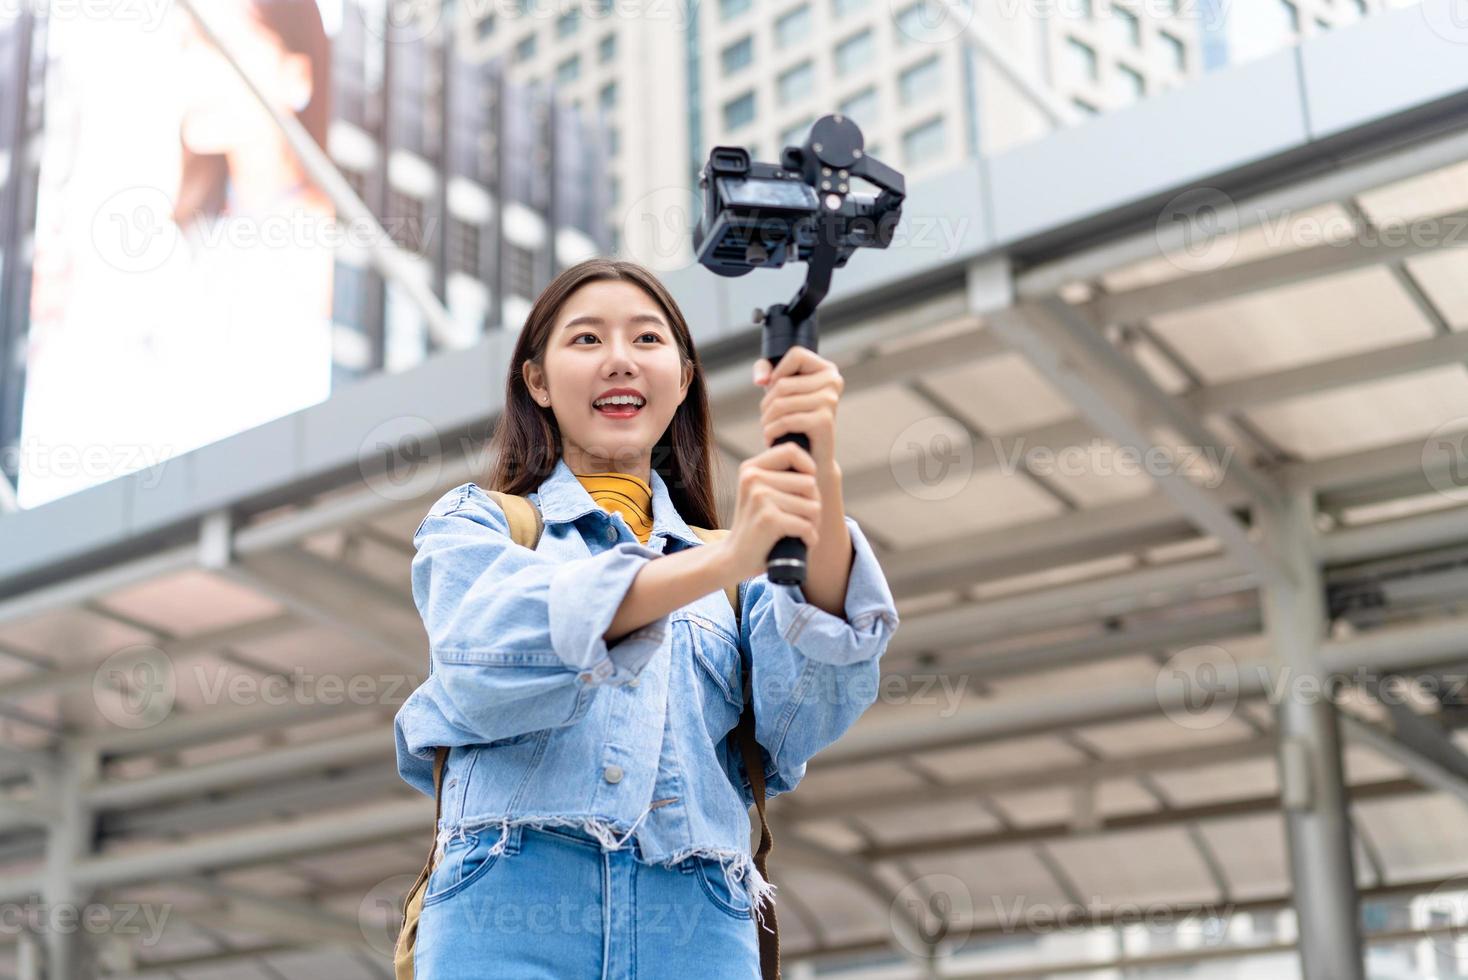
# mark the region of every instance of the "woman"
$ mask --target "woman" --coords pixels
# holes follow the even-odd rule
[[[707,545],[689,528],[720,526],[710,479],[711,426],[704,378],[686,323],[673,299],[653,275],[633,262],[593,259],[566,270],[539,296],[517,341],[485,486],[466,483],[439,498],[414,534],[413,593],[431,644],[431,675],[405,702],[395,720],[399,772],[430,797],[435,747],[447,745],[439,856],[426,887],[413,967],[420,978],[758,978],[757,922],[776,887],[761,877],[749,853],[751,789],[733,733],[743,706],[742,671],[751,670],[756,727],[770,797],[795,788],[811,756],[840,736],[876,698],[879,659],[899,621],[888,585],[863,532],[842,510],[841,475],[834,457],[836,405],[844,382],[832,363],[803,347],[755,368],[765,443],[788,431],[807,434],[811,451],[784,442],[742,463],[730,533]],[[541,511],[544,528],[535,551],[511,542],[504,512],[484,488],[529,495]],[[762,571],[774,543],[787,535],[806,541],[809,571],[804,587],[773,585]],[[723,589],[740,583],[738,621]],[[627,405],[599,408],[608,391]]]

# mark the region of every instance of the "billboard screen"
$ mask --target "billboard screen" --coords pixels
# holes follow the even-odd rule
[[[137,470],[324,400],[330,391],[335,214],[330,199],[309,179],[270,113],[179,5],[136,3],[137,18],[52,15],[48,25],[43,148],[37,206],[26,381],[19,450],[19,505],[29,507]],[[332,37],[315,0],[209,0],[204,9],[232,54],[272,106],[294,117],[325,147],[330,115]]]

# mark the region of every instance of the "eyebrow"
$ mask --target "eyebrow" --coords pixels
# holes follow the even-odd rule
[[[568,329],[577,325],[588,324],[603,326],[607,323],[603,318],[593,315],[583,315],[571,319],[564,325],[563,329]],[[666,325],[661,317],[650,313],[642,313],[630,317],[628,323],[652,323],[666,328]]]

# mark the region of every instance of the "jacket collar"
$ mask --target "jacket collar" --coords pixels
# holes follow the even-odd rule
[[[549,475],[539,486],[538,501],[544,524],[573,522],[592,512],[611,517],[591,496],[562,457]],[[703,542],[690,528],[677,512],[665,483],[655,467],[651,472],[653,527],[650,537],[658,534],[677,539],[689,545],[698,545]]]

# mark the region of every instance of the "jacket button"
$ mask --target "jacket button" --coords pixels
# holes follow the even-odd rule
[[[608,541],[615,541],[618,537],[618,532],[614,524],[608,525],[607,534]]]
[[[613,784],[618,783],[621,779],[623,775],[623,771],[620,766],[614,765],[610,765],[604,768],[603,776],[606,781]]]

